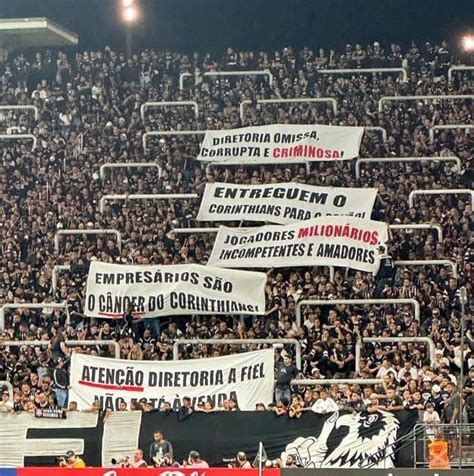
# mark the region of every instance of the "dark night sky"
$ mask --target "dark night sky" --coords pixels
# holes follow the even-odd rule
[[[347,42],[360,42],[364,44],[377,40],[386,44],[392,42],[409,43],[412,39],[438,41],[446,37],[453,43],[458,43],[461,36],[474,28],[474,0],[196,0],[136,0],[142,11],[141,24],[134,29],[134,47],[170,48],[176,50],[197,50],[222,51],[225,46],[233,46],[237,48],[266,49],[279,48],[284,45],[319,47],[340,46]],[[88,48],[102,47],[108,44],[116,48],[123,48],[124,35],[118,12],[119,0],[0,0],[0,17],[46,16],[79,34],[81,47]]]

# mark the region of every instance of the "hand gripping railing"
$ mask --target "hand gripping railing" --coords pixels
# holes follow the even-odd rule
[[[100,200],[99,205],[99,209],[100,213],[103,213],[106,201],[114,201],[121,200],[119,201],[134,200],[155,200],[159,199],[164,200],[192,199],[200,198],[198,194],[132,194],[128,195],[124,194],[118,194],[116,195],[104,195]]]
[[[337,114],[337,103],[336,99],[328,97],[322,98],[299,98],[277,99],[258,99],[254,101],[252,100],[243,100],[240,104],[240,116],[242,123],[244,120],[244,109],[246,105],[254,103],[259,104],[285,104],[308,103],[322,103],[326,102],[331,104],[333,108],[334,114]]]
[[[445,260],[441,259],[442,260],[402,260],[394,261],[395,266],[447,266],[451,267],[453,277],[458,278],[457,263],[449,260]]]
[[[372,132],[377,132],[381,133],[383,141],[386,142],[387,140],[387,133],[386,129],[383,128],[378,126],[366,126],[363,128],[367,131]]]
[[[195,118],[198,119],[199,115],[199,107],[196,101],[161,101],[157,102],[146,102],[140,106],[140,113],[142,121],[144,122],[146,109],[151,108],[157,108],[173,106],[190,106],[194,108],[195,112]]]
[[[360,179],[360,164],[365,163],[385,163],[398,162],[402,163],[407,162],[411,162],[415,163],[420,162],[426,162],[430,161],[437,162],[455,162],[457,166],[456,171],[458,174],[461,170],[461,160],[457,157],[437,157],[394,157],[380,158],[382,157],[374,158],[360,158],[356,160],[355,167],[355,175],[356,179]]]
[[[297,303],[296,308],[296,324],[298,328],[302,326],[301,311],[302,306],[325,306],[348,305],[358,305],[381,304],[392,304],[396,305],[409,304],[413,306],[414,310],[414,316],[417,321],[420,322],[420,303],[415,299],[408,298],[404,299],[393,299],[346,299],[324,300],[303,300]]]
[[[435,130],[449,130],[464,129],[469,131],[470,129],[474,129],[474,125],[470,124],[451,124],[447,125],[436,125],[430,128],[429,135],[430,139],[430,143],[434,143],[434,138]]]
[[[381,98],[378,102],[378,108],[379,112],[383,112],[383,103],[391,101],[408,101],[433,100],[463,100],[470,99],[474,98],[474,95],[418,95],[420,96],[414,95],[416,96],[385,96]]]
[[[101,165],[99,174],[102,181],[103,179],[104,181],[106,169],[119,168],[154,168],[158,169],[158,178],[160,178],[162,174],[162,170],[159,164],[155,162],[135,162],[131,163],[123,162],[119,162],[115,163],[109,163]]]
[[[37,107],[33,105],[0,105],[0,111],[11,110],[33,110],[35,120],[38,120],[39,115],[39,111]]]
[[[401,230],[408,230],[433,229],[437,231],[438,241],[443,241],[443,231],[442,226],[433,224],[425,223],[427,224],[389,224],[389,229]]]
[[[402,74],[403,82],[407,82],[408,78],[407,69],[399,67],[401,68],[378,68],[344,69],[333,69],[335,70],[327,69],[321,69],[317,70],[317,74],[335,75],[356,74],[376,73]]]
[[[113,345],[115,350],[115,358],[120,359],[120,346],[117,341],[111,340],[67,340],[63,342],[65,342],[66,346],[71,347],[83,346],[86,347],[94,347],[100,345]],[[4,341],[0,340],[0,346],[7,347],[5,346],[14,347],[30,346],[37,347],[43,347],[51,345],[49,340],[16,341]]]
[[[3,330],[5,327],[5,309],[43,309],[47,308],[56,309],[65,309],[67,316],[67,322],[69,322],[69,314],[66,301],[61,303],[5,303],[0,306],[0,330]]]
[[[199,130],[194,131],[190,130],[186,130],[182,131],[155,131],[145,132],[142,136],[142,145],[145,152],[147,148],[146,144],[149,137],[173,136],[198,135],[204,135],[207,131]]]
[[[32,140],[33,142],[32,150],[35,150],[37,145],[37,138],[32,134],[0,134],[0,142],[3,140],[19,140],[23,139],[28,140]]]
[[[115,235],[119,251],[121,252],[122,248],[122,239],[121,234],[118,230],[112,229],[63,229],[57,231],[55,235],[54,242],[55,251],[59,253],[59,240],[60,236],[67,235]]]
[[[68,271],[72,268],[71,267],[70,265],[55,265],[52,270],[52,293],[54,297],[56,295],[57,287],[58,276],[59,272],[64,271]]]
[[[422,343],[427,344],[429,352],[430,364],[434,363],[435,355],[435,345],[432,339],[428,337],[369,337],[360,339],[356,342],[356,346],[355,350],[356,356],[355,369],[357,373],[360,369],[361,348],[364,343]]]
[[[13,385],[8,381],[4,380],[0,380],[0,388],[2,387],[6,387],[9,394],[9,397],[10,401],[12,404],[13,405],[14,394],[13,389]]]
[[[448,70],[448,80],[451,81],[452,79],[453,70],[454,71],[462,71],[466,70],[467,71],[469,70],[474,71],[474,66],[462,65],[454,65],[456,66],[451,66]]]
[[[437,190],[415,190],[409,193],[409,205],[411,209],[413,207],[414,197],[417,195],[437,195],[441,194],[445,195],[464,194],[469,194],[471,197],[471,206],[473,205],[474,197],[474,191],[470,189],[441,189]]]
[[[297,368],[301,370],[301,343],[296,339],[289,338],[275,339],[229,339],[225,338],[221,339],[213,338],[215,339],[176,339],[173,345],[173,360],[179,360],[179,347],[186,345],[200,345],[204,344],[217,345],[237,345],[242,346],[260,344],[258,345],[281,344],[289,344],[295,347],[295,354]]]

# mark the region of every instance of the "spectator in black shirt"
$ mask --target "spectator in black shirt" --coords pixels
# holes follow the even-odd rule
[[[191,403],[191,398],[187,397],[183,397],[183,405],[179,408],[178,413],[178,419],[179,421],[183,421],[188,418],[192,414],[194,410]]]
[[[169,441],[165,440],[163,434],[159,431],[154,431],[154,440],[151,444],[149,449],[149,453],[150,463],[160,467],[162,463],[166,454],[169,454],[173,459],[173,449],[172,445]]]
[[[287,353],[283,358],[283,362],[278,362],[276,370],[276,379],[277,381],[275,391],[275,402],[277,403],[283,399],[286,399],[287,403],[291,401],[291,393],[290,384],[293,379],[295,379],[298,374],[298,370],[296,366],[292,363],[292,359]]]

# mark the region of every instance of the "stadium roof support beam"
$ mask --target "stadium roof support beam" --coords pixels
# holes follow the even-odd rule
[[[152,108],[159,108],[173,106],[180,106],[182,107],[189,106],[193,108],[195,112],[195,118],[198,119],[199,115],[199,107],[197,101],[161,101],[157,102],[146,102],[140,106],[140,115],[143,122],[145,118],[145,113],[147,109]]]
[[[37,107],[33,105],[0,105],[0,111],[6,111],[13,110],[11,111],[20,110],[18,111],[25,110],[33,110],[35,120],[38,120],[39,116],[39,111]]]
[[[365,131],[374,132],[379,132],[382,136],[383,141],[386,142],[387,140],[387,133],[386,129],[383,128],[378,126],[365,126],[364,129]]]
[[[115,358],[120,359],[120,347],[119,343],[113,340],[101,340],[68,340],[64,341],[66,345],[70,347],[82,346],[89,347],[94,347],[98,345],[110,345],[114,346],[114,350]],[[31,341],[0,341],[0,346],[14,346],[18,347],[25,346],[32,346],[36,347],[43,346],[50,346],[50,340],[33,340]]]
[[[432,339],[428,337],[367,337],[369,338],[358,339],[356,343],[356,351],[355,349],[356,356],[355,369],[357,373],[360,369],[361,348],[363,343],[423,343],[428,346],[430,359],[430,364],[434,363],[435,357],[435,345]]]
[[[106,169],[119,168],[158,168],[158,175],[161,179],[162,170],[159,164],[155,162],[134,162],[130,163],[124,162],[117,162],[115,163],[108,163],[101,165],[99,173],[101,180],[104,180],[105,174]]]
[[[295,348],[296,366],[301,370],[301,343],[296,339],[289,338],[275,339],[229,339],[225,338],[221,339],[213,338],[215,339],[187,339],[184,338],[180,339],[176,339],[173,345],[173,360],[179,360],[179,347],[186,345],[198,345],[202,344],[219,345],[237,345],[242,346],[259,344],[257,345],[268,344],[286,344],[293,345]]]
[[[462,65],[453,65],[455,66],[451,66],[448,70],[448,81],[452,81],[453,71],[474,71],[474,66]]]
[[[455,162],[457,166],[456,172],[457,170],[458,174],[461,170],[461,162],[460,158],[452,156],[448,157],[389,157],[385,158],[381,157],[375,158],[360,158],[356,160],[355,167],[355,175],[356,179],[360,179],[360,164],[365,163],[393,163],[398,162],[400,163],[411,162],[415,163],[420,162],[427,162],[431,161],[436,162]]]
[[[32,150],[35,150],[37,145],[37,139],[35,135],[31,134],[0,134],[0,142],[4,140],[31,140],[33,143]]]
[[[65,309],[67,316],[67,321],[69,324],[69,314],[66,301],[61,303],[5,303],[0,306],[0,330],[3,330],[5,327],[5,309],[45,309],[47,308],[52,309]]]
[[[292,104],[315,103],[331,103],[334,113],[337,114],[337,103],[336,99],[328,97],[322,98],[300,98],[278,99],[258,99],[254,101],[252,100],[243,100],[240,104],[240,118],[243,123],[244,119],[244,110],[246,105],[254,103],[259,104]]]
[[[429,95],[395,96],[385,96],[381,98],[378,102],[378,108],[379,112],[383,112],[383,103],[391,101],[409,101],[432,100],[463,100],[470,99],[474,98],[474,95],[469,94],[467,95]]]
[[[442,189],[438,190],[415,190],[409,193],[409,208],[413,207],[414,199],[415,195],[437,195],[439,194],[446,195],[469,194],[471,197],[471,207],[473,204],[474,198],[474,194],[473,190],[469,189]]]
[[[145,132],[142,136],[142,145],[145,152],[147,148],[146,144],[149,137],[181,136],[194,135],[204,135],[207,131],[198,130],[194,131],[188,130],[183,131],[153,131]]]
[[[456,278],[458,277],[457,263],[449,260],[444,260],[402,260],[394,261],[395,266],[448,266],[451,268],[453,277]]]
[[[129,194],[131,195],[123,194],[113,194],[111,195],[104,195],[100,200],[99,205],[99,209],[100,213],[103,213],[105,206],[106,201],[115,201],[138,200],[167,200],[190,199],[194,199],[199,198],[199,194]]]
[[[408,74],[405,68],[399,67],[401,68],[367,68],[353,69],[355,68],[347,69],[323,69],[317,70],[317,74],[334,75],[359,74],[374,74],[378,73],[397,74],[401,74],[404,82],[408,82]]]
[[[474,129],[474,125],[470,124],[451,124],[447,125],[436,125],[430,128],[429,135],[430,139],[430,143],[434,143],[434,135],[436,130],[448,130],[463,129],[469,131],[470,129]]]
[[[408,298],[402,299],[392,299],[346,299],[324,300],[312,300],[314,299],[303,300],[297,303],[296,308],[296,323],[299,328],[302,324],[301,313],[301,308],[304,306],[325,306],[348,305],[359,305],[382,304],[390,304],[399,305],[408,304],[413,306],[415,319],[420,323],[420,303],[415,299]]]
[[[54,242],[55,251],[59,253],[59,240],[60,236],[67,235],[115,235],[119,251],[121,252],[122,248],[122,238],[121,234],[118,230],[114,229],[63,229],[57,231],[55,235]]]
[[[53,297],[55,296],[57,289],[58,274],[62,271],[68,271],[72,268],[71,267],[70,265],[55,265],[52,270],[52,291]]]

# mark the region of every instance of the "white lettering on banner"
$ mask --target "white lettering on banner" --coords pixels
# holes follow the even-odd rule
[[[147,266],[121,265],[98,262],[92,262],[89,271],[85,304],[85,315],[90,317],[107,318],[122,318],[124,314],[132,308],[134,315],[147,318],[171,315],[216,314],[263,314],[265,310],[265,299],[264,288],[266,281],[266,274],[244,271],[231,271],[199,265]]]
[[[280,224],[287,224],[307,220],[321,216],[353,216],[359,218],[370,219],[377,192],[376,188],[353,188],[317,187],[296,183],[290,183],[259,185],[245,185],[221,183],[211,183],[206,186],[197,218],[200,221],[232,221],[237,220],[269,222]]]
[[[363,127],[315,125],[274,124],[263,126],[256,126],[230,130],[207,131],[202,143],[198,160],[212,162],[247,163],[272,163],[298,161],[350,160],[358,156],[363,133]]]
[[[90,408],[94,400],[99,400],[102,408],[118,409],[120,402],[126,402],[128,408],[132,401],[146,401],[156,408],[160,408],[165,401],[170,402],[174,409],[179,410],[185,396],[190,397],[193,405],[203,404],[210,400],[214,406],[219,406],[224,399],[235,398],[241,410],[253,410],[258,402],[270,403],[272,399],[274,373],[273,369],[274,355],[273,350],[269,349],[222,357],[185,361],[135,361],[110,359],[79,354],[73,354],[71,361],[71,383],[69,400],[77,402],[80,410]]]
[[[210,265],[229,268],[238,267],[262,268],[304,266],[338,266],[376,273],[380,265],[380,254],[378,247],[388,240],[388,229],[386,223],[350,217],[320,217],[314,219],[283,226],[274,225],[251,228],[232,228],[220,226],[209,261]]]

